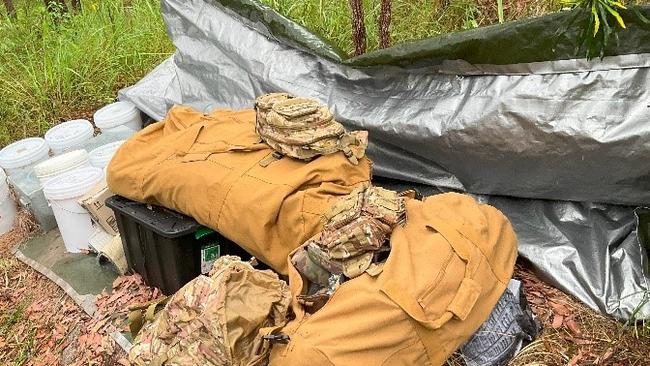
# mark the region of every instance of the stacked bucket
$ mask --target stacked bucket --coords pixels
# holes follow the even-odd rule
[[[15,142],[0,150],[0,224],[0,236],[12,228],[16,215],[16,208],[10,195],[10,186],[15,190],[21,205],[32,212],[42,229],[46,231],[58,226],[68,252],[76,253],[88,249],[88,245],[96,230],[88,213],[77,201],[105,178],[105,169],[113,155],[124,141],[142,127],[140,113],[133,104],[126,102],[115,102],[97,111],[94,116],[95,124],[102,131],[98,136],[94,136],[95,129],[89,121],[81,119],[64,122],[48,130],[44,138],[34,137]]]

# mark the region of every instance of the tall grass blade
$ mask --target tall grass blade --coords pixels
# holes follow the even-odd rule
[[[499,23],[504,23],[505,19],[504,18],[504,7],[503,0],[497,0],[497,4],[498,14]]]

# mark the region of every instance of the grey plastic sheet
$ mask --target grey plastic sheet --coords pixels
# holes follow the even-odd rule
[[[634,54],[613,55],[601,61],[565,60],[507,65],[471,64],[461,60],[430,60],[426,67],[389,65],[360,67],[347,65],[275,36],[270,26],[263,18],[245,17],[226,5],[238,1],[162,0],[162,7],[169,34],[178,51],[138,84],[120,91],[120,98],[130,100],[151,117],[161,119],[173,104],[185,104],[206,111],[216,108],[250,108],[255,97],[269,91],[285,91],[318,99],[330,106],[336,118],[350,128],[369,130],[371,142],[368,153],[375,162],[375,175],[439,189],[470,192],[501,209],[512,221],[520,241],[520,251],[548,280],[593,307],[622,319],[630,317],[648,290],[646,271],[646,251],[638,240],[634,205],[650,204],[650,172],[646,167],[650,149],[650,79],[647,55]],[[640,313],[650,317],[650,306]],[[603,202],[608,204],[579,203],[575,202]]]
[[[494,196],[478,198],[500,209],[511,221],[519,239],[519,254],[527,259],[544,279],[566,292],[571,294],[593,308],[622,320],[636,313],[635,318],[650,318],[650,307],[647,303],[649,286],[647,274],[647,249],[642,246],[637,228],[638,216],[647,212],[636,211],[633,207],[615,206],[600,204],[517,199]]]

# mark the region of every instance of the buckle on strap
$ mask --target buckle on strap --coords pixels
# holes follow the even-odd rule
[[[261,336],[263,340],[268,341],[271,343],[288,344],[290,340],[289,336],[285,334],[268,334],[268,335]]]

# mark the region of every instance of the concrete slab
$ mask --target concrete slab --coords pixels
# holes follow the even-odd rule
[[[55,282],[80,306],[91,316],[95,313],[94,298],[105,289],[110,290],[117,275],[109,266],[99,264],[95,254],[77,254],[67,253],[61,236],[58,230],[54,229],[42,235],[33,238],[13,249],[17,258]]]

